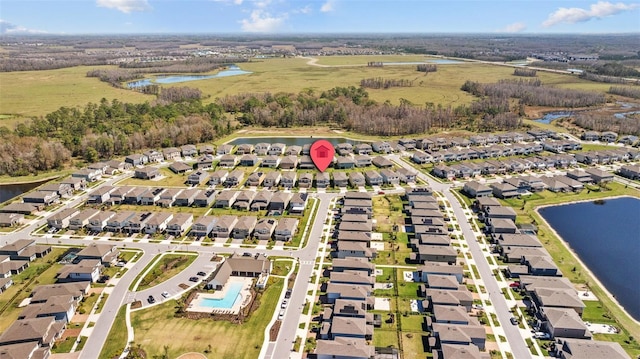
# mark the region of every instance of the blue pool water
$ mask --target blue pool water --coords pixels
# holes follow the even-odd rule
[[[201,298],[201,304],[203,307],[214,308],[227,309],[231,309],[239,297],[239,294],[242,289],[244,284],[241,282],[231,282],[224,298],[220,299],[206,298]]]

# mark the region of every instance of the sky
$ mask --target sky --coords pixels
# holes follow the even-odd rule
[[[191,33],[214,34],[259,33],[275,34],[334,33],[620,33],[640,32],[640,2],[621,2],[578,0],[493,0],[335,0],[0,0],[0,34],[112,34]]]

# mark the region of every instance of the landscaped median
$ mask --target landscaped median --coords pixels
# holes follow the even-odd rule
[[[157,285],[173,277],[189,266],[197,257],[197,253],[191,253],[183,252],[181,253],[163,253],[156,256],[133,282],[129,288],[129,290],[143,290]]]

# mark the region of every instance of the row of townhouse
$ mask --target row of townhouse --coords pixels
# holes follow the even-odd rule
[[[609,143],[613,143],[617,141],[619,143],[631,146],[638,144],[638,137],[634,135],[627,135],[619,136],[619,134],[615,132],[611,131],[597,132],[599,131],[586,131],[581,135],[581,139],[585,141],[599,141]]]
[[[224,215],[222,216],[203,216],[194,222],[189,232],[189,235],[201,238],[207,237],[241,239],[254,238],[260,240],[273,240],[286,242],[291,241],[298,231],[299,220],[295,218],[283,218],[275,219],[271,217],[267,217],[259,219],[255,216],[240,216]]]
[[[8,358],[35,359],[48,358],[55,343],[62,338],[67,325],[74,316],[79,305],[88,294],[90,287],[89,282],[79,282],[62,284],[42,285],[35,287],[30,294],[28,305],[24,306],[18,317],[0,336],[0,353]]]
[[[337,240],[333,242],[332,254],[333,258],[331,268],[328,272],[328,281],[321,285],[321,290],[327,294],[320,298],[324,303],[320,321],[320,327],[317,334],[315,354],[318,359],[340,358],[371,359],[385,349],[375,347],[369,344],[373,337],[374,327],[381,327],[382,318],[380,314],[374,314],[368,311],[375,309],[375,300],[373,296],[375,281],[375,265],[369,261],[376,256],[375,250],[370,247],[370,241],[372,226],[371,218],[365,214],[348,212],[350,208],[361,208],[372,211],[372,198],[369,193],[347,192],[344,198],[339,221],[336,227]],[[397,358],[397,351],[388,352]],[[360,236],[368,239],[358,240]]]
[[[640,151],[633,149],[619,148],[617,149],[594,151],[588,151],[575,154],[576,160],[581,163],[588,165],[603,165],[621,162],[636,161],[640,160]]]
[[[415,232],[415,237],[410,239],[410,245],[413,250],[411,260],[420,264],[413,273],[413,280],[420,283],[418,291],[419,300],[417,309],[425,316],[425,324],[429,332],[427,339],[428,345],[434,358],[454,358],[456,353],[463,348],[468,358],[480,359],[489,358],[485,352],[486,330],[471,313],[473,309],[473,297],[466,285],[462,266],[457,263],[457,251],[452,247],[446,221],[439,204],[428,187],[419,187],[407,192],[406,196],[409,203],[404,210],[410,216],[412,229],[407,232]]]
[[[51,247],[49,246],[35,244],[35,240],[25,239],[20,239],[0,247],[0,280],[0,294],[13,284],[11,277],[20,273],[29,267],[30,263],[39,258],[41,258],[51,252]]]
[[[592,335],[588,327],[581,318],[586,307],[575,287],[562,273],[533,231],[520,229],[515,225],[516,213],[511,207],[503,207],[495,198],[483,197],[476,200],[474,208],[489,229],[491,241],[495,251],[507,265],[504,271],[507,276],[518,280],[517,285],[522,294],[530,297],[529,311],[533,313],[536,320],[535,329],[547,333],[549,338],[557,340],[559,355],[569,354],[569,348],[563,348],[564,344],[579,347],[593,345],[594,349],[602,347],[615,358],[628,358],[618,343],[591,341]],[[573,339],[590,340],[583,343],[573,341]]]

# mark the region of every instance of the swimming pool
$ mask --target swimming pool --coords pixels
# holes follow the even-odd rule
[[[200,305],[204,307],[210,308],[231,309],[234,305],[236,301],[240,298],[239,294],[245,284],[242,282],[232,282],[228,284],[230,288],[227,288],[225,296],[222,298],[209,298],[205,297],[201,299]]]

